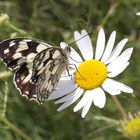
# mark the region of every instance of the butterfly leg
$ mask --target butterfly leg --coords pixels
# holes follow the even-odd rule
[[[68,74],[69,78],[70,76],[71,78],[72,79],[75,72],[71,74],[69,69],[76,71],[77,71],[77,66],[74,64],[68,64],[75,67],[66,67],[67,74],[66,75]]]
[[[47,101],[47,99],[49,95],[48,93],[43,93],[45,94],[37,94],[37,99],[40,104],[42,104],[46,99]]]
[[[73,65],[74,66],[76,70],[74,73],[74,75],[76,71],[77,73],[78,72],[81,77],[85,80],[86,80],[81,74],[78,69],[76,65],[74,64],[70,64],[68,65]]]

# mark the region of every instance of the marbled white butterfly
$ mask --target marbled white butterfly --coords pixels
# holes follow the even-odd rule
[[[50,93],[54,90],[59,80],[62,73],[68,66],[68,60],[70,51],[70,47],[66,47],[65,49],[59,47],[55,47],[47,43],[38,40],[25,38],[13,38],[15,39],[10,39],[0,42],[0,56],[5,64],[6,64],[8,68],[14,71],[14,81],[15,85],[22,95],[28,97],[28,99],[34,99],[36,100],[40,103],[44,102],[48,97]]]

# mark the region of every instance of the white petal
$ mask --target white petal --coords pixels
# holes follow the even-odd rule
[[[117,95],[121,93],[121,91],[114,88],[115,87],[110,86],[110,84],[106,79],[105,81],[102,85],[103,89],[111,95]]]
[[[104,85],[103,86],[102,85],[103,89],[111,95],[118,95],[122,92],[119,90],[110,89],[109,87],[108,87]]]
[[[60,112],[61,111],[66,108],[72,104],[79,98],[80,98],[80,97],[83,93],[83,89],[80,88],[80,90],[74,98],[67,101],[60,106],[60,107],[56,110]]]
[[[69,62],[70,61],[69,63],[71,64],[75,64],[77,67],[82,61],[83,63],[83,61],[79,54],[72,48],[71,49],[70,58]]]
[[[61,74],[60,81],[68,81],[68,80],[72,80],[73,79],[73,74],[75,72],[76,69],[74,69],[74,72],[73,69],[72,70],[69,68],[69,74],[68,73],[67,71],[65,71]],[[69,75],[70,74],[70,75]]]
[[[119,90],[123,92],[129,93],[133,93],[133,92],[132,88],[131,88],[124,84],[115,80],[108,78],[107,78],[105,83],[107,84],[105,85],[109,85],[107,86],[111,88],[109,89]]]
[[[133,50],[133,48],[127,48],[126,50],[122,52],[122,54],[116,59],[123,59],[121,60],[127,62],[130,58],[132,54]]]
[[[74,35],[76,43],[83,56],[85,60],[92,59],[93,57],[93,49],[92,44],[90,38],[88,34],[84,29],[83,31],[82,29],[81,34],[77,31],[74,32]]]
[[[95,59],[98,60],[100,59],[103,53],[105,46],[105,34],[103,29],[100,29],[97,40],[96,51],[95,55]]]
[[[48,100],[51,100],[59,98],[72,92],[76,89],[76,84],[75,86],[74,80],[63,80],[59,81],[57,86],[56,89],[52,92],[48,98]]]
[[[137,12],[136,15],[140,16],[140,12]]]
[[[130,58],[133,51],[133,48],[129,48],[124,51],[123,52],[120,56],[119,56],[107,66],[109,71],[112,72],[115,68],[119,68],[120,65],[124,65],[126,62],[127,64],[127,62]]]
[[[92,99],[92,94],[90,94],[87,90],[84,94],[84,95],[77,105],[74,107],[74,112],[76,112],[82,108],[82,107],[86,105],[89,100]]]
[[[82,113],[81,117],[82,115],[82,118],[84,118],[88,112],[92,104],[92,100],[90,99],[87,104],[83,107]]]
[[[96,88],[98,89],[94,89],[92,94],[93,96],[93,101],[96,106],[100,108],[103,108],[105,104],[106,100],[106,97],[104,91],[100,88]]]
[[[101,60],[103,62],[107,61],[111,53],[114,46],[116,35],[116,31],[113,31],[110,36],[108,41],[107,44],[105,51]]]
[[[117,71],[121,68],[120,67],[129,62],[127,60],[126,62],[122,59],[117,59],[115,60],[108,65],[107,66],[109,72],[111,72],[116,71],[117,68]]]
[[[110,57],[105,63],[106,64],[110,63],[111,62],[117,58],[117,55],[118,57],[121,52],[126,43],[127,43],[128,39],[126,38],[122,40],[121,40],[114,49]]]
[[[70,100],[75,97],[80,89],[79,88],[77,89],[73,92],[61,98],[54,103],[56,104],[66,102],[68,100]],[[76,93],[76,91],[77,91],[77,92]]]
[[[115,77],[124,71],[129,64],[129,62],[125,63],[120,65],[119,63],[117,67],[117,64],[114,68],[112,67],[113,68],[108,68],[108,71],[112,70],[108,75],[108,77]]]

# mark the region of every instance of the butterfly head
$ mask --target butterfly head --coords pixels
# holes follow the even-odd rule
[[[71,47],[69,46],[68,45],[65,49],[65,50],[69,55],[71,51]]]
[[[62,42],[61,41],[60,46],[65,52],[66,54],[67,52],[68,57],[71,51],[71,46],[66,44],[67,43]]]

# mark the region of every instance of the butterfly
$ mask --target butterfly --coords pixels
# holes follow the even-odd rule
[[[21,96],[25,96],[29,99],[34,99],[40,103],[43,103],[48,97],[51,93],[55,89],[60,78],[62,73],[68,68],[69,62],[70,47],[68,46],[64,48],[52,46],[51,44],[38,40],[34,39],[24,38],[11,38],[13,39],[8,39],[1,42],[0,43],[0,57],[10,70],[14,72],[14,80],[13,78],[16,87],[20,92]]]

